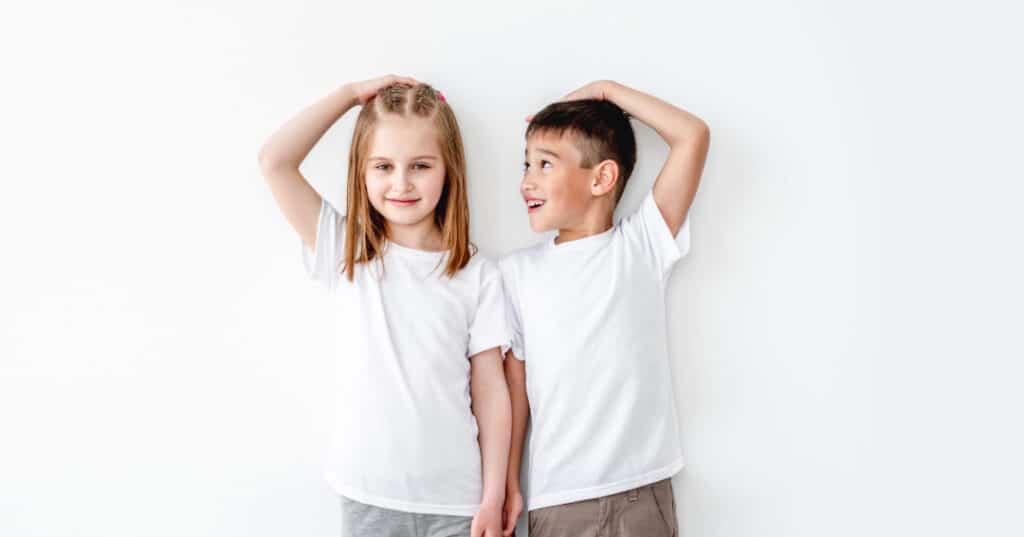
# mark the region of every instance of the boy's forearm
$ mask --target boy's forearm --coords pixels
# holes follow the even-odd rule
[[[285,123],[264,143],[259,152],[259,159],[262,164],[269,167],[281,166],[298,167],[319,140],[334,123],[349,110],[359,103],[358,97],[350,85],[344,85],[304,109]]]
[[[508,384],[511,408],[511,444],[509,455],[507,483],[506,487],[509,491],[516,492],[521,491],[520,474],[522,458],[529,416],[529,405],[525,382],[525,370],[524,365],[513,357],[510,352],[506,360],[506,376]]]
[[[613,81],[605,81],[604,86],[605,98],[613,102],[632,116],[654,129],[670,146],[675,147],[688,142],[699,141],[702,133],[707,127],[703,120],[684,110],[653,96]]]
[[[472,395],[472,410],[477,420],[481,453],[483,485],[482,503],[500,506],[505,498],[506,477],[510,438],[510,403],[504,380],[500,374],[500,366],[494,370],[499,373],[485,382],[477,381],[477,386]]]

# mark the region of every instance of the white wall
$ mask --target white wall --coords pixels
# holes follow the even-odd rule
[[[64,3],[6,10],[0,28],[5,82],[0,107],[4,169],[0,209],[0,536],[330,536],[339,531],[338,503],[320,477],[320,457],[327,441],[329,351],[315,288],[302,277],[298,240],[280,216],[256,168],[256,149],[276,125],[344,81],[392,72],[416,76],[442,89],[456,110],[468,141],[474,238],[486,253],[498,254],[534,241],[517,195],[525,115],[594,77],[618,79],[692,110],[712,125],[713,142],[703,184],[692,213],[694,251],[675,273],[671,284],[671,345],[688,467],[675,481],[683,536],[1019,535],[1021,430],[1022,218],[1020,14],[991,3],[860,2],[544,3],[272,3],[222,2]],[[322,192],[340,201],[350,118],[327,135],[304,169]],[[625,205],[635,206],[666,151],[651,130],[641,128],[641,164]]]

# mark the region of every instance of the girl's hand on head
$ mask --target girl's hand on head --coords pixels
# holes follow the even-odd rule
[[[411,86],[415,86],[421,83],[414,78],[390,74],[385,76],[358,82],[354,82],[350,84],[361,105],[365,105],[368,101],[374,97],[380,89],[396,84],[405,84]]]
[[[604,100],[608,99],[608,92],[612,82],[608,80],[599,80],[587,84],[565,95],[556,102],[562,102],[566,101],[590,99]],[[533,116],[532,114],[526,118],[527,123],[532,120]]]

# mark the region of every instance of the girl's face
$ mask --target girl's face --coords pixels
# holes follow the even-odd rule
[[[387,221],[390,226],[416,227],[428,224],[432,225],[433,212],[440,199],[446,177],[446,170],[438,140],[437,129],[431,119],[425,118],[385,115],[379,118],[368,146],[365,177],[369,202]]]

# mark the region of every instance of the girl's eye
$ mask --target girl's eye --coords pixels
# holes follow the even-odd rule
[[[376,169],[384,171],[390,169],[390,164],[382,163],[375,165]]]
[[[429,169],[430,167],[428,164],[424,163],[417,163],[413,165],[414,169]]]

